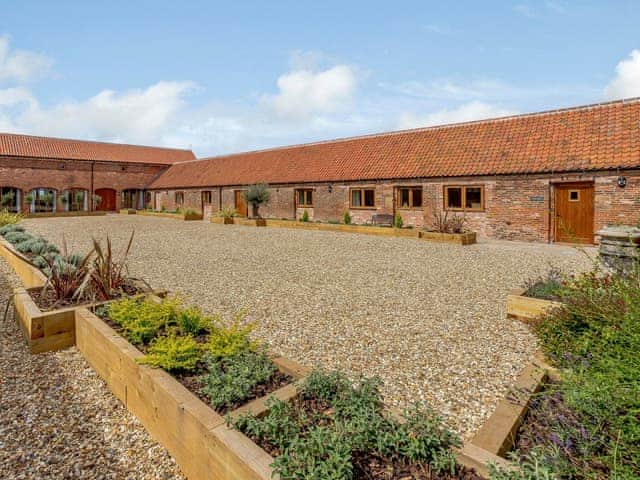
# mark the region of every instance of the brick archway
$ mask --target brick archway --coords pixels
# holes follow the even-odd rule
[[[117,200],[117,194],[116,190],[108,188],[103,188],[95,190],[94,194],[99,196],[100,200],[94,209],[97,211],[115,211],[117,207],[116,198]]]

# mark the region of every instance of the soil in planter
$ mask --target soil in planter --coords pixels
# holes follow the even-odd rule
[[[67,307],[85,305],[91,303],[97,303],[99,300],[83,297],[78,298],[80,299],[57,299],[55,292],[52,288],[47,288],[45,292],[44,289],[31,290],[28,292],[40,310],[44,311],[48,311]],[[126,285],[123,290],[124,296],[131,296],[143,293],[142,290],[132,285]],[[117,297],[110,300],[115,300],[122,297]]]
[[[561,300],[560,296],[557,293],[561,286],[554,282],[541,281],[537,281],[527,288],[524,295],[528,297],[533,298],[551,301],[560,302]]]

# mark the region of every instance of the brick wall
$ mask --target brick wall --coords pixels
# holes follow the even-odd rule
[[[55,190],[60,198],[60,193],[68,189],[80,189],[89,191],[91,187],[91,162],[85,161],[79,161],[36,159],[0,158],[0,186],[18,188],[23,191],[22,199],[31,190],[37,188],[49,188]],[[110,188],[116,190],[117,209],[121,207],[121,192],[126,189],[143,189],[164,170],[167,166],[106,162],[96,162],[94,166],[93,181],[94,191],[101,188]],[[58,201],[58,210],[64,210],[62,204]],[[23,210],[28,207],[23,204]]]
[[[345,210],[349,211],[354,224],[369,223],[373,214],[393,214],[395,189],[400,186],[421,187],[423,191],[423,208],[395,209],[403,218],[404,225],[420,228],[433,226],[434,213],[444,212],[444,186],[483,186],[485,209],[480,212],[450,212],[449,215],[464,215],[469,228],[485,238],[542,242],[553,241],[554,223],[554,183],[577,181],[593,182],[595,186],[595,207],[594,232],[608,224],[637,224],[640,220],[640,172],[628,171],[614,174],[605,172],[587,175],[572,174],[556,175],[480,177],[402,182],[311,184],[297,186],[314,189],[314,208],[306,208],[312,221],[342,221]],[[272,186],[270,204],[261,208],[261,214],[267,218],[300,218],[305,208],[295,208],[294,198],[295,186]],[[368,209],[352,209],[349,204],[349,192],[352,187],[375,188],[376,207]],[[224,187],[222,191],[222,205],[235,207],[234,191],[242,187]],[[617,184],[618,175],[626,175],[628,185],[621,189]],[[213,211],[218,211],[217,189],[213,189]],[[172,197],[170,192],[159,196]],[[185,203],[191,197],[185,194]],[[199,200],[199,195],[192,197]]]

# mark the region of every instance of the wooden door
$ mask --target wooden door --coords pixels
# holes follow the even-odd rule
[[[116,211],[116,191],[112,189],[104,188],[102,189],[97,189],[94,193],[102,198],[94,210],[101,211]]]
[[[235,190],[235,209],[238,216],[246,217],[248,213],[248,209],[243,194],[244,192],[240,190]]]
[[[561,242],[580,243],[593,243],[594,237],[594,188],[593,183],[574,183],[570,184],[559,184],[555,186],[555,241]]]

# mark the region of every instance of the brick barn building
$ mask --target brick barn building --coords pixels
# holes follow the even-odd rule
[[[120,208],[143,208],[151,201],[150,194],[145,192],[146,187],[172,164],[195,159],[192,151],[150,147],[49,138],[11,134],[0,134],[0,210],[4,209],[34,214],[49,214],[70,211],[114,211]]]
[[[369,223],[375,214],[401,214],[405,225],[428,228],[437,212],[465,215],[470,228],[483,237],[542,242],[594,242],[595,231],[607,224],[637,224],[640,219],[640,98],[531,114],[300,145],[195,160],[189,151],[78,142],[70,142],[78,151],[53,149],[59,140],[39,139],[25,152],[14,145],[36,137],[0,136],[0,188],[12,187],[25,193],[41,186],[56,190],[82,188],[99,194],[98,189],[114,189],[117,203],[108,207],[150,205],[154,209],[194,208],[209,216],[223,207],[234,207],[242,216],[248,213],[241,192],[253,183],[269,183],[271,202],[260,210],[264,217],[298,219],[305,210],[314,221],[340,221],[347,210],[355,223]],[[128,191],[134,191],[140,201],[132,205]],[[91,164],[94,170],[92,187],[88,187]],[[61,160],[72,162],[63,168]]]

